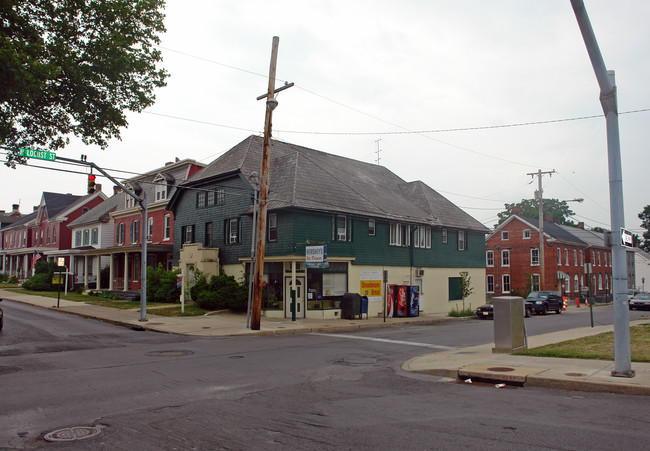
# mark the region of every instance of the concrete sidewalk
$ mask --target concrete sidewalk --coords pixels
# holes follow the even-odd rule
[[[575,390],[650,395],[650,363],[632,363],[632,368],[637,374],[632,378],[612,377],[611,372],[615,366],[613,361],[529,357],[492,353],[493,343],[422,355],[405,362],[402,368],[408,371],[429,374],[463,380],[488,381],[496,385],[502,383],[514,385],[551,387]],[[369,318],[350,320],[334,319],[328,320],[302,319],[295,321],[262,317],[261,330],[255,331],[246,328],[246,315],[226,312],[196,317],[165,317],[147,313],[147,321],[140,321],[140,310],[124,310],[70,301],[61,300],[58,309],[56,298],[22,294],[0,289],[0,297],[53,310],[108,322],[136,329],[196,336],[268,335],[334,331],[347,331],[365,328],[391,327],[409,324],[431,324],[453,321],[463,321],[465,318],[451,318],[444,314],[426,314],[413,318]],[[527,347],[532,348],[614,330],[611,326],[586,327],[529,337]],[[650,318],[631,322],[631,325],[650,323]],[[579,314],[575,306],[569,306],[568,314]]]

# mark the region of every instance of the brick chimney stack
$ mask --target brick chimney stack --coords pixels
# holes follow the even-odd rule
[[[117,185],[114,185],[113,188],[114,195],[119,193],[123,190]]]
[[[19,204],[12,204],[12,211],[10,215],[13,216],[21,216],[21,214],[19,210]]]
[[[583,229],[584,231],[584,222],[578,222],[578,227],[579,229]]]
[[[519,216],[521,215],[520,208],[519,206],[514,206],[511,211],[512,211],[512,214],[515,215]]]

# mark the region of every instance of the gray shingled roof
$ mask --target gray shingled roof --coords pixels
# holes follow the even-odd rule
[[[89,196],[65,194],[49,192],[43,192],[43,197],[45,201],[45,205],[47,212],[47,218],[55,218],[60,213],[81,199]]]
[[[558,240],[569,242],[574,242],[583,245],[588,245],[589,243],[579,238],[578,236],[567,229],[572,229],[570,227],[556,224],[548,221],[543,221],[544,233]],[[523,219],[539,229],[539,218],[520,217]],[[574,230],[580,230],[579,228]]]
[[[605,247],[604,234],[601,232],[596,232],[579,228],[572,227],[564,225],[560,225],[560,227],[569,233],[575,236],[584,242],[591,246]]]
[[[487,233],[488,229],[469,215],[421,181],[407,182],[384,167],[347,158],[284,142],[273,140],[270,153],[271,162],[268,210],[290,207],[351,214],[472,230]],[[260,173],[263,139],[258,136],[250,136],[193,176],[186,184],[194,186],[232,174],[240,173],[247,178],[254,172]]]
[[[115,209],[122,198],[118,193],[118,195],[114,195],[78,218],[71,222],[68,226],[70,228],[76,227],[88,224],[96,223],[101,221],[105,222],[108,218],[108,213]]]

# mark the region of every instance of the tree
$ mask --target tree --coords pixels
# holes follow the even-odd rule
[[[139,112],[155,102],[154,88],[165,86],[168,73],[156,65],[162,60],[160,51],[154,46],[160,42],[159,33],[164,32],[164,0],[5,0],[0,3],[0,142],[9,152],[6,164],[12,167],[23,160],[17,155],[18,147],[46,146],[51,150],[62,149],[69,141],[70,135],[78,136],[85,144],[95,144],[105,148],[111,138],[120,138],[120,129],[127,126],[125,111]]]
[[[471,285],[471,278],[466,270],[459,273],[460,277],[460,291],[463,303],[463,310],[465,310],[465,298],[469,297],[474,291],[474,289]]]
[[[650,204],[644,207],[642,212],[638,214],[638,218],[642,220],[641,226],[646,230],[643,233],[643,240],[642,247],[647,251],[650,246]]]
[[[539,214],[539,201],[536,199],[522,199],[522,201],[517,203],[508,203],[504,204],[505,210],[497,214],[499,219],[498,224],[502,223],[512,215],[512,209],[519,206],[520,212],[520,216],[531,218],[538,218]],[[561,201],[557,199],[543,199],[543,213],[545,218],[547,214],[551,214],[556,221],[560,224],[573,225],[575,224],[567,218],[575,214],[570,208],[566,201]]]

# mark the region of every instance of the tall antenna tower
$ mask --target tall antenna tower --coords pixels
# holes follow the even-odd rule
[[[374,141],[376,145],[376,152],[375,150],[376,156],[376,163],[378,166],[381,158],[380,157],[381,148],[380,150],[379,142],[382,140],[381,138],[375,141]]]

